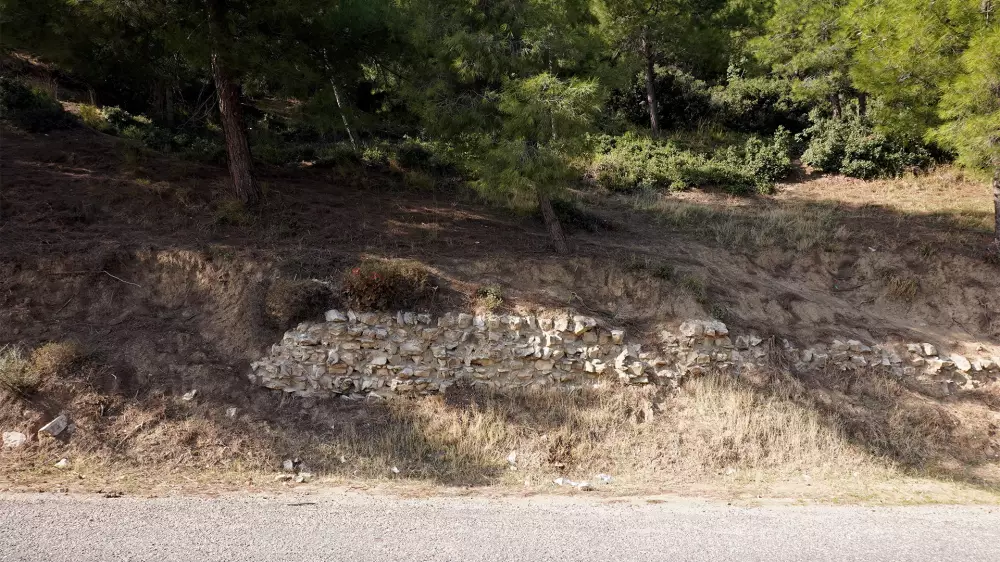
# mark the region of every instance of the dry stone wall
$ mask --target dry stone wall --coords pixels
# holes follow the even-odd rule
[[[954,389],[996,382],[1000,373],[1000,360],[957,356],[941,357],[931,344],[913,344],[902,354],[889,347],[868,346],[854,339],[800,349],[785,340],[779,346],[750,333],[732,338],[726,325],[719,321],[688,320],[675,332],[660,332],[657,343],[643,345],[629,339],[623,329],[605,326],[593,317],[567,314],[475,316],[464,313],[448,313],[439,317],[403,311],[395,314],[330,311],[326,313],[326,322],[301,324],[285,334],[281,342],[272,346],[268,355],[251,365],[250,379],[256,384],[305,397],[385,398],[397,394],[426,394],[440,392],[457,383],[496,389],[558,387],[573,388],[615,381],[625,384],[676,384],[682,377],[700,374],[709,369],[727,369],[767,363],[770,353],[781,353],[795,369],[837,368],[845,370],[881,366],[900,376],[924,377]]]

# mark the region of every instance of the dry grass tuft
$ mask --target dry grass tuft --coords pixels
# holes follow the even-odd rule
[[[0,388],[5,389],[16,396],[28,396],[36,392],[41,385],[43,379],[38,372],[32,368],[31,362],[24,354],[22,348],[6,346],[0,349]]]
[[[215,224],[242,227],[246,227],[251,226],[257,222],[257,217],[240,201],[236,199],[223,199],[218,202],[215,209],[213,217]]]
[[[474,309],[478,312],[492,313],[498,310],[504,304],[503,290],[499,285],[493,284],[480,286],[476,291],[474,303]]]
[[[696,469],[721,469],[743,471],[758,477],[767,474],[786,474],[802,471],[813,473],[882,472],[886,466],[866,456],[862,449],[849,442],[839,425],[823,418],[816,410],[800,402],[805,398],[801,390],[775,379],[770,382],[773,392],[763,393],[746,381],[735,377],[713,376],[690,381],[682,399],[685,407],[680,410],[681,429],[685,434],[679,460]],[[799,396],[799,402],[791,396]]]
[[[363,310],[392,310],[411,309],[423,303],[433,295],[435,289],[432,285],[430,275],[425,267],[416,262],[401,260],[397,261],[367,260],[345,272],[343,280],[343,295],[346,302],[353,308]]]
[[[911,302],[916,298],[919,290],[919,284],[916,279],[907,276],[891,275],[886,278],[884,291],[887,298],[898,301]]]
[[[66,375],[84,356],[79,346],[73,343],[62,342],[46,343],[27,356],[20,347],[6,346],[0,349],[0,388],[5,388],[16,396],[27,397],[39,391],[46,379]]]
[[[283,330],[298,322],[318,316],[330,307],[333,297],[331,289],[324,284],[311,280],[300,280],[283,278],[279,277],[273,281],[269,287],[265,296],[265,309],[268,316],[275,326]]]
[[[84,356],[84,352],[78,344],[71,342],[49,342],[35,349],[31,355],[31,368],[43,377],[63,376],[70,373],[74,366],[78,365]]]
[[[665,196],[658,196],[654,199],[644,198],[633,201],[634,208],[650,212],[655,219],[663,223],[692,232],[721,246],[755,249],[773,247],[782,247],[801,251],[821,246],[831,241],[836,230],[837,212],[829,206],[807,205],[800,208],[769,207],[763,208],[755,205],[725,206],[678,201]]]

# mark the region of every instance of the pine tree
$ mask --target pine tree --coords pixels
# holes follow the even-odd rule
[[[725,25],[720,16],[727,5],[722,0],[602,0],[595,3],[595,12],[600,23],[601,34],[612,50],[611,57],[629,75],[638,65],[645,85],[646,106],[649,116],[651,133],[658,135],[661,129],[658,117],[658,106],[661,102],[655,87],[657,64],[672,65],[690,62],[705,63],[706,53],[717,54],[724,50]]]
[[[846,0],[819,0],[814,2],[799,0],[776,0],[772,14],[765,26],[765,34],[751,41],[750,46],[756,57],[776,75],[791,82],[793,96],[800,100],[823,105],[835,119],[842,116],[845,101],[852,98],[857,99],[860,113],[865,113],[866,99],[864,93],[855,89],[850,74],[854,52],[857,47],[857,37],[850,19],[845,14]]]
[[[852,73],[859,87],[878,95],[886,109],[880,121],[892,127],[916,130],[957,153],[960,162],[972,168],[987,171],[992,177],[996,234],[994,244],[1000,252],[1000,37],[1000,15],[993,1],[949,0],[938,2],[925,2],[918,0],[882,0],[871,2],[856,0],[850,9],[859,25],[861,39]]]
[[[1000,25],[993,24],[986,26],[973,37],[959,61],[960,71],[950,83],[940,102],[940,116],[943,122],[935,131],[936,138],[955,148],[961,161],[968,166],[991,171],[995,231],[994,250],[1000,252]]]

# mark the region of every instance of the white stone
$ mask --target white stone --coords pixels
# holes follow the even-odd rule
[[[927,369],[926,367],[926,372],[933,374],[939,373],[945,365],[944,361],[935,358],[926,361]]]
[[[871,348],[868,346],[857,340],[848,340],[847,344],[852,352],[870,352]]]
[[[612,343],[616,344],[620,344],[623,342],[625,335],[625,330],[616,329],[611,331],[611,337]]]
[[[325,312],[325,320],[328,322],[347,322],[347,317],[342,313],[338,310],[333,309]]]
[[[704,325],[698,321],[685,321],[680,325],[679,330],[682,335],[686,337],[696,337],[702,335],[705,329]]]
[[[988,358],[977,358],[973,363],[973,367],[978,371],[986,371],[991,369],[994,365],[993,361]]]
[[[3,432],[2,437],[2,445],[4,449],[14,449],[23,446],[27,441],[27,435],[20,432]]]
[[[921,349],[925,357],[930,357],[937,356],[938,352],[935,346],[929,343],[921,343]]]
[[[238,409],[235,407],[231,407],[227,408],[226,413],[227,417],[231,418],[235,418],[236,417],[238,413]]]
[[[54,467],[63,470],[70,468],[70,463],[68,459],[64,458],[61,459],[61,460],[54,464]]]
[[[62,414],[57,417],[41,428],[38,432],[40,435],[44,435],[52,437],[58,436],[60,434],[65,430],[68,425],[68,417],[64,414]]]
[[[967,358],[962,355],[958,354],[953,354],[949,357],[954,364],[956,369],[963,372],[967,372],[971,370],[972,366],[970,362]]]

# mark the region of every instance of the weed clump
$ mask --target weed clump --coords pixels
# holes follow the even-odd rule
[[[504,301],[502,288],[495,284],[480,286],[476,292],[475,305],[477,310],[482,310],[488,312],[493,312],[501,307]]]
[[[16,396],[27,397],[37,393],[47,377],[66,375],[83,355],[79,347],[74,343],[55,342],[45,344],[33,351],[30,355],[26,355],[22,348],[14,346],[6,346],[0,349],[0,387]]]
[[[31,368],[31,363],[20,347],[5,347],[0,349],[0,387],[16,395],[27,396],[36,392],[42,383],[42,379],[39,373]]]
[[[226,199],[218,202],[214,215],[214,222],[218,225],[225,225],[242,227],[251,226],[256,222],[256,218],[242,202],[236,199]]]
[[[434,288],[427,270],[415,262],[395,261],[382,261],[370,260],[352,268],[344,275],[342,292],[345,301],[350,307],[361,310],[396,310],[413,308],[423,302],[433,294]]]

